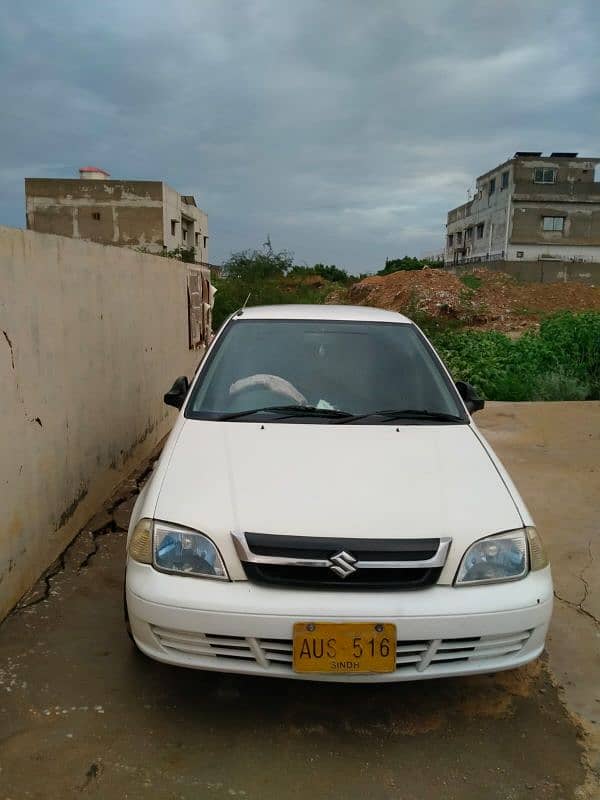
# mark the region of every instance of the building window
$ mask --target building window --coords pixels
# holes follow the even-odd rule
[[[208,235],[203,237],[204,249],[208,248],[207,247]]]
[[[462,231],[458,231],[455,235],[456,235],[456,240],[457,244],[461,244],[462,242]]]
[[[184,242],[187,241],[187,232],[188,234],[187,228],[182,228],[182,237]]]
[[[481,239],[483,238],[484,230],[484,223],[479,223],[476,228],[477,232],[477,239]]]
[[[176,235],[176,231],[177,221],[172,219],[171,222],[171,235],[174,236]]]
[[[195,246],[198,247],[200,243],[200,235],[197,231],[195,234]]]
[[[490,180],[489,187],[489,193],[490,195],[494,193],[496,188],[496,180],[497,179],[493,178]]]
[[[556,170],[552,168],[536,168],[533,172],[533,176],[534,183],[548,184],[552,184],[556,182]]]
[[[95,220],[99,221],[101,218],[101,214],[98,212],[92,212],[92,218]]]
[[[509,171],[506,171],[502,173],[501,182],[501,188],[504,189],[508,188],[509,182]]]
[[[543,216],[543,231],[555,231],[562,232],[564,228],[564,217],[560,216],[559,217],[555,217]]]
[[[516,252],[516,256],[519,260],[520,259],[524,257],[524,251],[518,251]]]
[[[473,229],[474,228],[470,227],[466,229],[465,233],[465,237],[467,241],[471,241],[473,237]]]
[[[453,234],[449,234],[447,238],[448,238],[448,246],[450,249],[453,245]]]

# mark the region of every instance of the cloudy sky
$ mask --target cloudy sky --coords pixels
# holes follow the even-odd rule
[[[210,216],[210,260],[218,264],[233,251],[258,246],[270,235],[274,248],[293,250],[297,263],[328,262],[356,271],[378,269],[387,256],[416,255],[442,247],[446,209],[464,202],[475,177],[519,150],[575,150],[588,155],[600,155],[600,2],[594,0],[243,0],[32,0],[4,5],[0,33],[0,224],[24,226],[23,177],[75,177],[81,164],[99,165],[118,178],[163,179],[183,193],[192,193]]]

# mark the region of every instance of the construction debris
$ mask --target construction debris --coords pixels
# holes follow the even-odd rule
[[[400,271],[383,276],[368,277],[345,290],[343,297],[338,289],[327,301],[373,306],[417,316],[422,313],[432,317],[452,319],[470,328],[516,331],[538,327],[541,317],[563,310],[579,311],[588,310],[600,310],[600,287],[577,283],[527,284],[518,282],[508,274],[480,269],[458,275],[442,269],[425,268],[413,271]]]

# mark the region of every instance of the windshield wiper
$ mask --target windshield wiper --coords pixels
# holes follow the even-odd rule
[[[374,417],[380,417],[383,421],[387,422],[404,419],[411,420],[418,420],[454,423],[461,423],[466,422],[462,417],[444,412],[432,411],[424,409],[386,409],[357,415],[353,415],[346,419],[342,420],[340,424],[349,423]]]
[[[352,413],[326,408],[319,408],[315,406],[297,405],[281,405],[279,406],[271,406],[235,412],[225,413],[218,417],[218,421],[223,421],[232,420],[246,416],[263,413],[273,413],[279,415],[279,418],[292,417],[326,417],[340,419],[349,419],[353,417]]]

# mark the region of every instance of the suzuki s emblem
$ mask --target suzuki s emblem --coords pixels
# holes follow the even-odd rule
[[[345,578],[358,570],[353,566],[358,560],[345,551],[341,551],[330,558],[331,566],[330,564],[330,569],[340,577]]]

